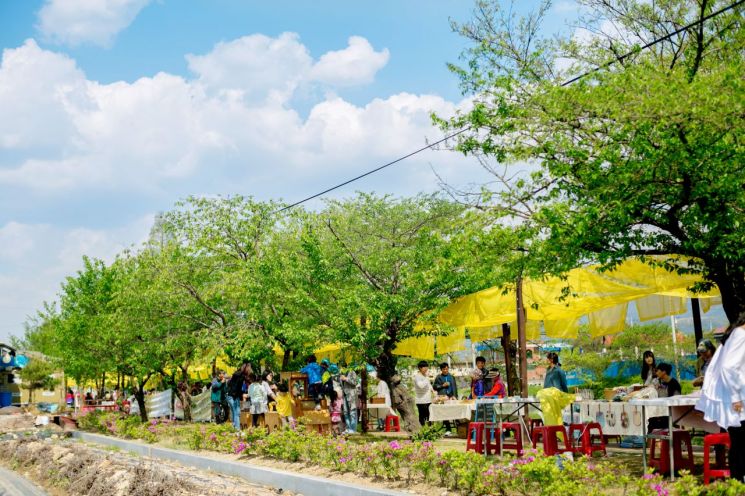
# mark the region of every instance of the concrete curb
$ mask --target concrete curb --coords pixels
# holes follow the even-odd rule
[[[407,493],[397,491],[361,486],[344,482],[301,474],[282,471],[264,467],[258,467],[243,463],[224,460],[216,460],[205,456],[101,435],[78,431],[73,431],[72,437],[86,442],[115,447],[145,456],[164,459],[179,463],[183,465],[227,475],[240,477],[251,483],[268,486],[278,489],[299,493],[305,496],[401,496]]]

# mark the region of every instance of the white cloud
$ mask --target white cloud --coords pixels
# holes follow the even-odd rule
[[[247,36],[228,42],[218,43],[209,54],[201,55],[187,54],[188,68],[197,75],[199,81],[212,90],[233,91],[251,100],[262,100],[268,95],[274,95],[283,101],[290,97],[312,66],[312,59],[306,47],[300,43],[298,35],[294,33],[283,33],[277,39],[258,34]]]
[[[130,24],[138,14],[151,0],[47,0],[39,12],[37,28],[45,37],[54,42],[74,46],[84,43],[91,43],[102,46],[109,46],[116,35]]]
[[[47,191],[93,188],[156,190],[172,180],[193,177],[216,167],[245,166],[245,175],[275,174],[279,167],[304,171],[318,167],[329,173],[354,161],[386,160],[422,145],[426,136],[441,134],[430,125],[430,111],[451,114],[457,106],[434,95],[397,94],[359,107],[330,93],[311,108],[305,120],[288,103],[298,85],[334,81],[344,84],[367,82],[389,57],[387,51],[375,52],[365,39],[352,36],[346,49],[324,54],[316,64],[294,34],[284,34],[275,39],[257,34],[217,45],[208,55],[187,57],[196,77],[192,80],[164,73],[130,82],[103,84],[88,80],[68,56],[40,49],[33,40],[4,53],[0,74],[0,106],[14,118],[0,123],[0,149],[22,150],[21,159],[0,165],[0,183]]]
[[[61,228],[46,224],[26,224],[10,222],[0,228],[0,315],[0,343],[10,334],[20,335],[27,316],[33,316],[42,306],[42,302],[55,300],[64,278],[81,269],[83,255],[102,259],[110,263],[124,249],[134,244],[139,244],[147,239],[154,215],[146,215],[124,225],[108,229],[94,229],[83,227]]]
[[[552,10],[557,13],[562,13],[577,12],[581,10],[581,6],[574,0],[560,0],[554,4]]]
[[[311,70],[310,79],[329,84],[343,86],[365,84],[372,82],[376,73],[386,65],[389,59],[389,52],[386,48],[381,52],[376,52],[369,42],[364,37],[353,36],[348,39],[348,47],[342,50],[329,52],[323,55]]]

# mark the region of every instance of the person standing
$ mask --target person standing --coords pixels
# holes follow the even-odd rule
[[[300,373],[306,374],[308,377],[309,390],[308,395],[315,401],[315,410],[320,410],[321,406],[320,406],[322,394],[322,384],[323,386],[322,377],[324,371],[318,363],[315,354],[310,354],[306,360],[306,366],[301,369]]]
[[[485,393],[485,379],[487,375],[487,372],[485,368],[486,360],[483,356],[478,356],[475,361],[476,365],[476,369],[473,370],[471,374],[471,398],[476,399],[482,397]]]
[[[243,395],[243,386],[246,379],[246,371],[248,364],[244,363],[241,367],[234,372],[228,382],[227,387],[228,403],[230,408],[233,427],[237,430],[240,430],[240,416],[241,402]]]
[[[544,388],[554,387],[565,393],[568,393],[568,389],[565,372],[561,369],[558,354],[554,352],[549,352],[546,356],[548,363],[548,367],[544,381]]]
[[[267,410],[267,395],[266,390],[258,378],[254,374],[250,374],[249,379],[251,383],[248,390],[248,394],[250,403],[250,412],[252,415],[252,427],[258,427],[259,419],[262,419]]]
[[[695,407],[704,413],[704,420],[715,422],[729,433],[730,439],[729,461],[731,477],[745,483],[745,412],[743,406],[745,399],[745,311],[728,328],[722,340],[723,344],[716,351],[706,371],[700,398]]]
[[[457,399],[457,387],[455,379],[452,375],[449,374],[449,365],[446,363],[440,363],[440,374],[436,376],[434,383],[434,389],[439,396],[445,396],[449,399]],[[444,435],[448,437],[452,435],[451,430],[451,424],[449,420],[445,420],[443,423],[446,431]]]
[[[432,386],[427,375],[428,369],[428,363],[425,361],[420,361],[418,365],[418,372],[414,376],[413,380],[414,384],[415,401],[418,411],[419,422],[422,427],[429,421],[429,410],[432,400]]]
[[[351,368],[340,376],[342,389],[343,405],[343,412],[346,429],[344,430],[348,434],[357,434],[357,424],[358,412],[357,408],[358,392],[358,382],[357,373]]]
[[[225,372],[222,370],[218,370],[211,384],[211,396],[213,419],[217,424],[221,424],[227,419],[225,414],[227,411],[227,389]]]

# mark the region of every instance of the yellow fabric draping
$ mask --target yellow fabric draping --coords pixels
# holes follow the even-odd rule
[[[448,335],[436,337],[436,349],[438,354],[443,354],[463,350],[465,346],[465,328],[457,328]]]
[[[433,336],[421,336],[419,337],[413,337],[405,339],[399,342],[393,352],[392,354],[408,356],[425,360],[433,360],[435,355],[434,354],[435,340]]]
[[[640,321],[648,321],[671,315],[677,315],[685,313],[687,300],[681,297],[654,294],[636,300],[635,303]]]
[[[577,332],[572,332],[569,324],[558,324],[557,321],[567,322],[594,313],[595,332],[609,334],[620,331],[624,328],[625,311],[628,302],[650,295],[663,294],[674,296],[688,296],[688,289],[701,280],[700,275],[671,273],[662,267],[649,265],[637,260],[627,260],[612,271],[601,272],[596,265],[570,270],[564,278],[550,277],[539,280],[526,279],[523,283],[524,304],[529,321],[543,321],[547,330],[563,337],[575,337]],[[513,321],[515,313],[515,288],[490,288],[458,299],[439,314],[442,321],[454,326],[461,326],[478,330]],[[624,316],[616,325],[612,326],[609,322],[611,315]],[[713,290],[702,295],[695,295],[703,298],[717,296],[717,292]],[[605,313],[596,313],[608,308],[614,308]],[[568,295],[564,290],[569,287]]]
[[[501,324],[500,325],[484,327],[482,328],[469,328],[468,332],[471,342],[479,342],[491,339],[496,339],[501,337],[503,333],[502,331]]]
[[[596,337],[618,333],[622,331],[626,324],[627,303],[623,303],[618,305],[598,310],[589,314],[589,318],[590,332],[591,336]]]
[[[547,336],[554,338],[571,338],[576,336],[579,323],[578,319],[575,318],[556,320],[544,320],[544,328]]]

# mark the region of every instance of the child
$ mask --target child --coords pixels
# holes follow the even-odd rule
[[[261,419],[267,410],[267,395],[262,383],[257,380],[258,379],[255,374],[251,373],[248,380],[252,383],[249,387],[248,392],[250,403],[250,411],[252,415],[252,426],[257,428],[260,417]]]
[[[330,411],[330,417],[332,424],[332,428],[334,435],[340,435],[342,430],[342,414],[343,402],[336,391],[332,389],[329,393],[330,403],[331,404]]]
[[[320,411],[320,405],[322,393],[322,376],[324,371],[318,363],[315,355],[311,354],[306,360],[306,366],[301,369],[300,372],[306,374],[308,377],[309,391],[309,396],[315,401],[316,405],[315,409]]]
[[[294,425],[293,410],[295,403],[293,398],[289,391],[288,386],[286,382],[282,382],[278,387],[278,391],[276,400],[277,404],[276,408],[282,422],[282,426],[290,425],[290,426]]]

